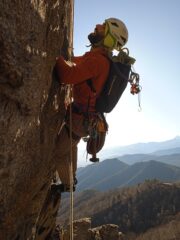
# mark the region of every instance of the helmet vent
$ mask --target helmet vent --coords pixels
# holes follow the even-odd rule
[[[122,35],[121,37],[125,44],[126,40]]]
[[[112,25],[118,27],[118,24],[114,22],[111,22]]]

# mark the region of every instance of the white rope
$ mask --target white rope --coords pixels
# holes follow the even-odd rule
[[[69,167],[70,179],[70,240],[74,240],[73,227],[74,212],[73,209],[73,191],[74,183],[73,168],[73,164],[72,145],[72,104],[71,104],[73,96],[73,86],[71,85],[69,86],[70,90],[70,107],[69,111],[70,117],[70,152],[70,163]],[[70,61],[72,61],[71,57],[73,47],[73,43],[74,27],[74,0],[71,0],[72,16],[72,23],[73,21],[72,30],[70,52]]]
[[[73,210],[73,188],[74,184],[73,171],[72,151],[72,107],[70,103],[70,162],[69,166],[70,178],[70,240],[73,240],[73,221],[74,217]]]
[[[69,161],[69,165],[70,187],[70,240],[73,240],[73,209],[73,188],[74,184],[73,169],[73,160],[72,147],[73,149],[72,142],[72,104],[70,103],[69,106],[69,130],[70,146],[70,152]],[[72,101],[72,85],[70,85],[68,86],[71,94],[69,95],[70,99],[70,101],[71,103]]]

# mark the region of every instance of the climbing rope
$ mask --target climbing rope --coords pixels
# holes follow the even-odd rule
[[[69,164],[70,186],[70,240],[73,240],[73,221],[74,217],[73,210],[73,189],[74,185],[73,168],[73,164],[72,157],[73,159],[72,150],[72,104],[70,104],[69,107],[69,120],[70,124],[69,128],[70,144],[70,159]],[[72,86],[70,89],[71,95],[71,100],[72,98]]]
[[[73,99],[73,87],[71,84],[69,87],[69,95],[70,105],[69,114],[70,124],[69,128],[70,132],[70,162],[69,166],[70,184],[70,240],[72,240],[74,239],[73,230],[73,221],[74,217],[73,206],[73,190],[74,184],[73,169],[73,165],[72,144],[72,105],[71,103]],[[73,47],[74,27],[74,0],[71,0],[70,5],[71,3],[72,13],[72,20],[71,18],[73,25],[72,24],[71,41],[71,45],[69,49],[70,53],[70,60],[72,63],[72,53]]]

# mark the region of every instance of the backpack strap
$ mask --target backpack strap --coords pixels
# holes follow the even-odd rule
[[[93,85],[92,79],[88,79],[87,81],[86,79],[86,82],[91,91],[95,94],[96,94],[96,90],[94,86]],[[109,60],[109,61],[111,65],[111,58],[109,57],[109,53],[108,55],[104,53],[101,53],[101,55],[105,57],[105,58]]]
[[[86,82],[91,91],[96,94],[96,90],[93,85],[92,80],[93,79],[89,79],[87,80],[86,81]]]

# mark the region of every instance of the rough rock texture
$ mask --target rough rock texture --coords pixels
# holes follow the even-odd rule
[[[52,71],[56,56],[58,56],[62,49],[67,55],[67,49],[68,43],[72,42],[71,28],[72,24],[72,0],[1,0],[0,3],[0,115],[0,239],[15,240],[23,240],[30,239],[32,234],[32,229],[37,221],[50,184],[54,166],[51,157],[57,129],[61,123],[64,110],[58,103],[62,105],[62,101],[64,92],[58,93],[59,85],[55,80],[52,84]]]
[[[74,240],[85,240],[89,239],[88,236],[89,238],[88,232],[91,227],[91,219],[87,218],[82,218],[84,219],[80,219],[73,222],[73,231],[74,229],[73,234]],[[65,230],[61,232],[61,238],[59,239],[68,240],[70,239],[70,232],[69,234],[70,227],[68,226]]]
[[[86,218],[82,219],[74,221],[73,225],[74,233],[74,240],[122,240],[124,239],[122,233],[118,231],[118,226],[113,224],[108,224],[100,226],[96,228],[91,229],[91,219],[89,218]],[[65,231],[61,232],[60,237],[60,239],[67,240],[69,240],[69,229],[68,227]]]
[[[47,195],[38,218],[37,223],[34,228],[33,230],[34,232],[33,237],[34,235],[34,239],[43,240],[48,239],[48,240],[52,239],[54,240],[59,238],[55,238],[57,228],[56,227],[56,218],[58,210],[59,210],[61,193],[56,190],[55,189],[55,192],[53,188],[50,188]]]
[[[89,229],[90,235],[90,236],[89,240],[112,240],[110,239],[115,240],[123,240],[123,237],[121,232],[119,232],[119,227],[117,225],[111,224],[105,224],[107,225],[103,225],[99,227],[91,229],[90,231]]]

